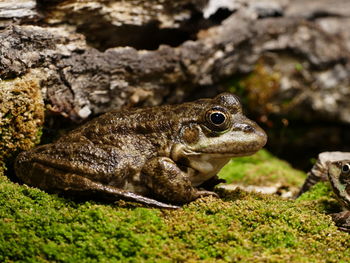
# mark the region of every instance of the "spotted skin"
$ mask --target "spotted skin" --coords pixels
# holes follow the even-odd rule
[[[167,208],[176,208],[182,204],[190,202],[202,196],[217,194],[201,188],[207,184],[212,188],[217,181],[216,173],[233,157],[253,154],[265,145],[267,138],[265,132],[254,122],[244,116],[240,102],[234,94],[224,93],[212,99],[203,99],[182,104],[143,108],[137,108],[111,111],[89,122],[64,136],[54,143],[40,146],[18,155],[15,164],[15,170],[18,177],[24,183],[52,192],[66,193],[91,197],[98,195],[111,200],[122,198],[153,206]]]
[[[342,205],[345,211],[337,213],[331,215],[336,224],[339,228],[341,230],[348,232],[350,232],[350,172],[350,160],[343,160],[339,161],[333,162],[329,164],[328,176],[333,190],[337,198]]]

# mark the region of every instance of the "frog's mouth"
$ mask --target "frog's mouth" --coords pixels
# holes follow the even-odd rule
[[[209,138],[205,137],[200,139],[195,145],[191,145],[187,147],[188,153],[194,152],[200,154],[216,155],[225,156],[229,156],[233,157],[244,156],[253,154],[259,150],[265,145],[267,141],[267,137],[265,133],[261,129],[251,133],[247,133],[240,131],[234,131],[223,134],[218,137],[214,138]]]
[[[183,149],[183,154],[187,156],[200,156],[207,155],[209,159],[210,158],[219,158],[228,157],[226,158],[235,157],[248,156],[253,154],[257,152],[257,150],[252,151],[238,152],[220,152],[200,151],[196,151],[189,149]]]
[[[225,148],[227,149],[220,149],[215,148],[215,149],[209,147],[197,149],[198,148],[187,147],[186,145],[178,144],[173,147],[171,154],[171,158],[176,161],[183,159],[200,159],[204,160],[204,159],[208,160],[212,159],[214,160],[227,159],[227,160],[234,157],[247,156],[251,155],[255,153],[263,146],[262,144],[256,145],[251,146],[243,145],[243,149],[239,148],[231,149]]]

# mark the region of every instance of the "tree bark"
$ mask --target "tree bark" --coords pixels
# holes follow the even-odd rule
[[[176,1],[69,1],[23,1],[5,1],[1,3],[0,19],[3,27],[0,33],[0,77],[5,80],[35,73],[41,80],[41,88],[45,102],[50,105],[50,109],[76,121],[125,105],[155,105],[167,102],[173,103],[182,101],[194,93],[203,94],[210,86],[212,95],[222,88],[222,83],[237,75],[252,72],[258,62],[262,61],[268,71],[287,72],[280,78],[277,89],[268,94],[265,103],[271,106],[256,104],[260,114],[282,113],[291,109],[278,107],[281,100],[292,100],[291,105],[308,105],[308,112],[323,114],[340,121],[350,123],[350,106],[346,105],[349,98],[349,35],[344,24],[349,24],[350,7],[347,1],[295,1],[270,0],[260,1],[223,1],[219,2],[190,0]],[[331,105],[325,101],[335,92],[340,96]],[[302,65],[302,72],[295,72],[287,68],[296,64]],[[338,103],[346,107],[339,111]],[[300,107],[302,113],[306,107]]]

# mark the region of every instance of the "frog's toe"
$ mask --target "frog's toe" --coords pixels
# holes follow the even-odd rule
[[[219,198],[219,196],[216,192],[204,190],[201,190],[197,191],[197,198],[209,196],[213,196],[214,197]]]
[[[339,230],[350,233],[350,211],[343,211],[343,212],[331,214],[331,216],[332,218]]]

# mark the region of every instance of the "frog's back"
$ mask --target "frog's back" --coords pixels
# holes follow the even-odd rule
[[[188,123],[194,122],[198,122],[197,118],[203,110],[203,104],[200,100],[198,104],[190,103],[179,105],[165,105],[156,107],[140,108],[136,109],[132,108],[125,110],[117,110],[109,112],[87,123],[74,131],[63,137],[59,141],[83,142],[86,141],[96,144],[110,145],[121,149],[126,152],[131,151],[138,151],[144,155],[150,152],[157,152],[167,155],[166,152],[170,150],[172,143],[177,142],[179,133],[182,126]]]
[[[169,115],[174,113],[172,105],[152,108],[133,109],[121,111],[117,110],[102,115],[74,130],[53,143],[37,147],[29,151],[21,153],[16,160],[16,173],[22,181],[31,185],[39,185],[43,190],[47,188],[44,182],[38,182],[41,172],[55,173],[62,171],[83,175],[89,179],[122,188],[127,179],[139,174],[144,164],[147,160],[157,156],[168,156],[174,139],[174,133],[178,129],[176,120],[172,119]],[[43,170],[44,166],[52,168]]]

